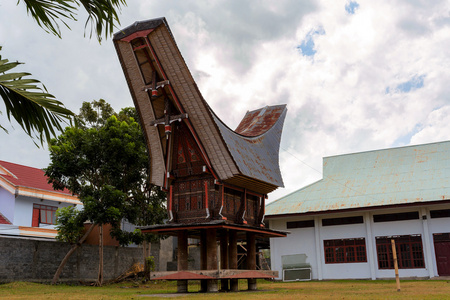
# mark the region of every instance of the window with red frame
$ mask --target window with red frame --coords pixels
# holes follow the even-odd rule
[[[325,264],[338,263],[350,263],[367,262],[365,240],[365,238],[356,238],[354,239],[346,239],[324,240]]]
[[[38,204],[33,204],[33,205],[32,227],[38,227],[40,223],[41,224],[55,224],[56,222],[56,211],[58,207],[42,205]]]
[[[392,252],[391,239],[394,239],[395,243],[398,263],[398,267],[402,269],[415,268],[425,268],[423,253],[422,241],[420,235],[404,235],[406,236],[384,237],[376,237],[376,244],[379,269],[394,269],[393,255]]]

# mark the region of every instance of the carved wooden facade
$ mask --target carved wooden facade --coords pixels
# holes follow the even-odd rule
[[[169,187],[169,208],[172,212],[172,217],[171,222],[178,223],[201,223],[216,219],[223,220],[227,220],[232,223],[245,224],[256,226],[260,226],[264,212],[264,195],[238,187],[219,183],[212,174],[206,171],[206,164],[202,157],[195,140],[191,135],[186,125],[182,123],[178,123],[174,127],[172,134],[174,138],[172,158],[172,169],[170,173],[171,183]]]

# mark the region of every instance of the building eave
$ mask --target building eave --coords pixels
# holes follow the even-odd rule
[[[266,215],[264,219],[281,219],[293,217],[299,217],[312,216],[323,215],[338,214],[355,212],[376,211],[388,209],[400,208],[402,209],[410,207],[427,206],[443,205],[450,204],[450,199],[443,200],[429,201],[423,202],[405,203],[401,204],[381,205],[368,207],[350,208],[332,210],[316,211],[312,211],[300,213],[290,213],[278,214]]]
[[[32,197],[34,198],[67,203],[73,204],[80,205],[82,204],[78,197],[69,194],[56,191],[51,191],[40,189],[23,186],[13,184],[6,179],[0,175],[0,186],[13,195],[18,196]]]

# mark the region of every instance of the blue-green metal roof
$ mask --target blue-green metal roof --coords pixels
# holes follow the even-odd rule
[[[279,199],[266,206],[266,216],[274,217],[278,215],[310,213],[320,213],[348,209],[369,208],[390,205],[399,205],[444,200],[450,199],[450,141],[428,144],[349,154],[327,157],[323,158],[323,179]]]

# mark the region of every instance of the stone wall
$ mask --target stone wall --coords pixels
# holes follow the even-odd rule
[[[22,281],[49,282],[53,277],[60,263],[71,247],[71,245],[64,243],[52,241],[33,240],[29,239],[0,237],[0,282]],[[65,266],[60,278],[61,281],[76,282],[87,282],[96,280],[98,273],[98,259],[99,255],[98,246],[92,245],[82,245],[70,258]],[[126,271],[135,263],[143,263],[143,252],[141,247],[126,247],[104,246],[104,276],[105,280],[114,279]],[[159,269],[159,258],[160,248],[159,244],[153,244],[151,250],[151,255],[155,258],[156,269]]]

